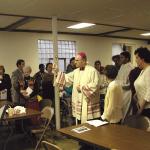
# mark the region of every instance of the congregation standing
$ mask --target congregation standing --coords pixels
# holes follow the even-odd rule
[[[31,76],[32,68],[29,66],[25,66],[25,61],[22,59],[17,60],[16,65],[17,68],[12,73],[11,77],[5,73],[5,69],[3,65],[0,65],[0,91],[6,90],[7,94],[6,98],[10,101],[12,101],[15,105],[19,105],[33,108],[38,110],[38,104],[41,99],[48,99],[55,103],[54,90],[54,82],[58,83],[58,86],[70,94],[71,103],[72,111],[72,116],[76,119],[76,123],[84,123],[88,120],[99,118],[103,120],[106,120],[111,123],[118,123],[122,122],[128,114],[130,108],[130,115],[135,114],[142,115],[150,117],[150,96],[149,73],[150,55],[150,51],[146,48],[140,48],[135,51],[135,56],[137,64],[137,67],[134,67],[131,62],[131,54],[127,51],[120,53],[120,55],[113,56],[112,59],[114,61],[114,65],[108,65],[103,67],[100,60],[96,60],[93,67],[87,63],[88,56],[83,52],[79,52],[75,57],[71,58],[70,63],[67,67],[66,73],[61,71],[57,72],[57,76],[56,81],[54,81],[54,75],[53,72],[57,68],[53,68],[53,63],[46,63],[46,70],[44,64],[39,64],[39,70],[32,78]],[[28,95],[27,90],[29,87],[32,92]]]

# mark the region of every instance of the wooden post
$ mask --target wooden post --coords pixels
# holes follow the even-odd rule
[[[52,17],[52,32],[53,42],[54,58],[54,65],[55,63],[58,67],[58,47],[57,32],[57,17]],[[60,129],[60,105],[59,92],[57,84],[55,87],[55,115],[56,125],[56,129]],[[56,78],[56,74],[54,74],[54,82]]]

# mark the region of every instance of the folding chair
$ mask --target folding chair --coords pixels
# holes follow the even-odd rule
[[[146,131],[150,131],[150,119],[148,117],[144,116],[139,116],[133,115],[135,116],[131,116],[127,117],[124,121],[124,124],[131,127],[144,130]]]
[[[44,137],[45,133],[49,128],[50,130],[49,126],[54,113],[54,109],[49,106],[47,106],[43,108],[41,112],[42,112],[41,117],[41,119],[42,123],[38,129],[32,129],[32,131],[31,132],[36,135],[37,134],[38,134],[42,133],[36,145],[35,150],[37,150],[41,142]]]
[[[45,150],[63,150],[61,148],[56,145],[46,141],[42,141],[42,145],[44,149]]]

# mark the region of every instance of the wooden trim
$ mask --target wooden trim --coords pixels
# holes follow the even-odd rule
[[[33,20],[35,18],[29,17],[25,17],[19,20],[14,23],[11,24],[4,28],[6,29],[3,30],[7,31],[10,31],[19,27],[20,26],[21,26]]]
[[[23,29],[14,29],[10,31],[15,32],[23,32],[36,33],[49,33],[47,34],[52,33],[52,31],[44,30],[37,30]]]
[[[150,40],[150,39],[145,39],[139,38],[129,37],[117,36],[105,35],[100,37],[114,38],[125,39],[137,40],[148,41]]]
[[[51,20],[53,18],[49,17],[44,17],[32,16],[20,15],[10,14],[0,13],[0,16],[6,16],[19,17],[29,17],[37,19],[50,19]]]
[[[81,36],[91,36],[100,37],[113,38],[128,39],[135,40],[146,41],[150,41],[150,39],[144,39],[140,38],[128,37],[118,36],[104,35],[91,34],[81,33],[76,33],[62,32],[58,32],[58,34],[74,35]],[[20,29],[14,29],[9,32],[20,32],[35,33],[41,33],[50,34],[53,32],[51,31],[38,30],[34,30]],[[0,28],[0,31],[5,31],[5,28]]]
[[[0,15],[6,16],[10,16],[14,17],[12,16],[17,17],[29,17],[37,19],[46,19],[50,20],[53,18],[51,17],[45,17],[31,16],[20,15],[10,14],[0,13]],[[150,30],[146,29],[132,27],[122,26],[109,24],[99,23],[95,23],[96,25],[100,25],[113,27],[128,28],[135,30],[141,30],[146,31],[150,31]],[[58,21],[62,21],[75,22],[83,22],[78,20],[73,20],[65,19],[58,18]]]
[[[99,36],[101,36],[114,33],[119,32],[123,32],[131,30],[134,30],[130,28],[126,28],[124,29],[116,30],[102,33],[96,34]]]

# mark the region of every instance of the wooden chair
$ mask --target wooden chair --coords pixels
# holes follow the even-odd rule
[[[47,106],[43,108],[41,112],[42,112],[41,116],[41,120],[42,122],[40,126],[39,127],[39,128],[32,129],[31,133],[32,131],[32,135],[33,133],[36,137],[36,135],[40,135],[40,137],[36,145],[35,150],[37,150],[42,140],[43,139],[46,132],[47,131],[50,129],[50,123],[54,113],[54,109],[52,107],[48,106]]]
[[[56,145],[46,141],[42,141],[42,145],[44,149],[45,150],[63,150],[61,148]]]

